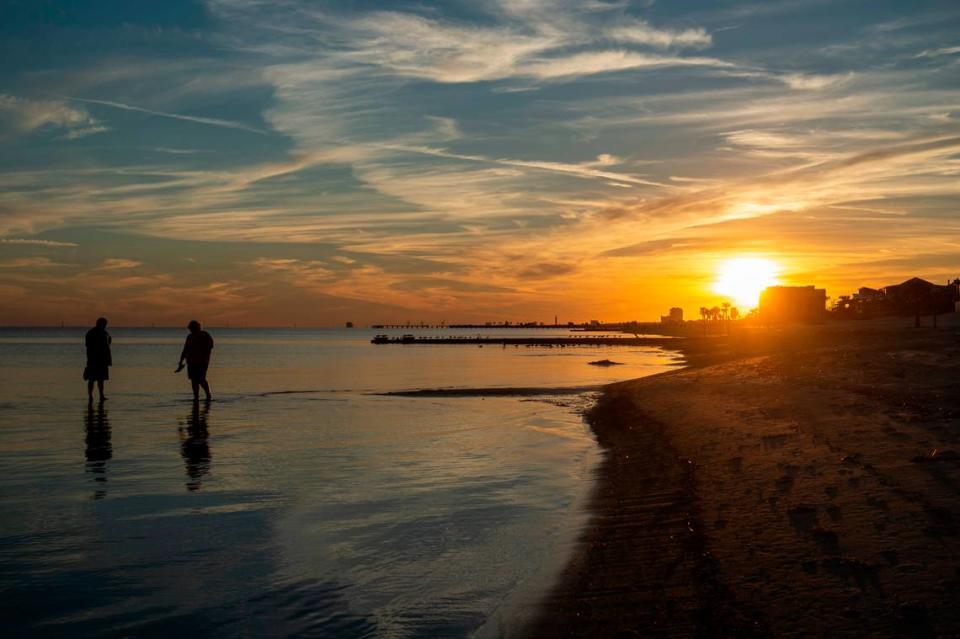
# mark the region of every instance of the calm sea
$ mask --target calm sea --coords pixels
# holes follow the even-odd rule
[[[678,364],[675,356],[656,349],[625,347],[541,348],[371,345],[369,330],[264,330],[210,329],[216,341],[209,377],[216,401],[194,408],[185,374],[174,374],[184,334],[181,330],[112,328],[114,359],[105,408],[86,408],[82,329],[0,329],[0,474],[0,603],[5,636],[192,636],[456,637],[508,635],[561,568],[577,532],[599,451],[580,415],[591,395],[518,397],[390,397],[378,392],[427,388],[554,387],[592,385],[652,374]],[[604,357],[625,365],[602,369],[586,364]],[[551,330],[489,332],[494,335],[557,334]]]

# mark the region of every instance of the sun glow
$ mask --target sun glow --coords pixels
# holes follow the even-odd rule
[[[730,298],[744,310],[758,306],[760,294],[766,287],[781,284],[777,276],[781,270],[781,266],[770,260],[762,258],[744,257],[727,259],[720,264],[717,269],[717,278],[712,287],[713,291]]]

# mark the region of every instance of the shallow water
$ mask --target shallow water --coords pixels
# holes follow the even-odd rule
[[[265,635],[448,637],[493,634],[516,624],[517,615],[555,575],[575,534],[597,449],[577,411],[590,403],[587,396],[516,398],[419,398],[378,396],[371,392],[443,387],[582,386],[651,374],[676,364],[675,358],[658,350],[622,347],[564,349],[370,345],[370,330],[211,330],[217,342],[210,378],[217,401],[193,407],[186,378],[173,373],[183,336],[182,331],[114,329],[114,361],[105,408],[86,408],[81,330],[6,330],[0,331],[0,352],[5,370],[0,399],[0,466],[5,486],[0,502],[0,583],[6,630],[15,634],[236,636]],[[626,365],[605,369],[589,366],[587,362],[608,357]]]

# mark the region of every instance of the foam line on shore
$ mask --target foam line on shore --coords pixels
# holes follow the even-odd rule
[[[708,630],[724,636],[755,637],[757,628],[752,615],[739,608],[717,578],[718,566],[707,550],[705,529],[700,517],[694,463],[678,455],[672,444],[667,425],[647,419],[624,384],[608,385],[586,417],[605,456],[597,469],[592,493],[587,506],[589,519],[560,578],[541,603],[539,612],[520,634],[529,637],[562,637],[631,635],[637,628],[656,629],[665,636],[696,636]]]
[[[257,394],[260,397],[266,397],[280,395],[309,394],[336,393],[349,393],[353,391],[347,389],[308,389],[304,390],[289,390],[269,391]]]
[[[511,397],[522,397],[552,395],[572,395],[598,391],[604,387],[597,385],[590,385],[588,386],[566,387],[546,387],[486,388],[450,388],[424,389],[371,393],[372,395],[385,396],[424,397],[484,397],[488,396]]]

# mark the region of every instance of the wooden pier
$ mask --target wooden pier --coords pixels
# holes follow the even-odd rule
[[[430,336],[423,337],[410,335],[398,337],[379,335],[370,341],[374,344],[413,345],[480,345],[560,347],[575,346],[644,346],[669,348],[678,346],[679,338],[621,336],[615,335],[581,335],[572,336],[530,337],[450,336],[452,337]]]

